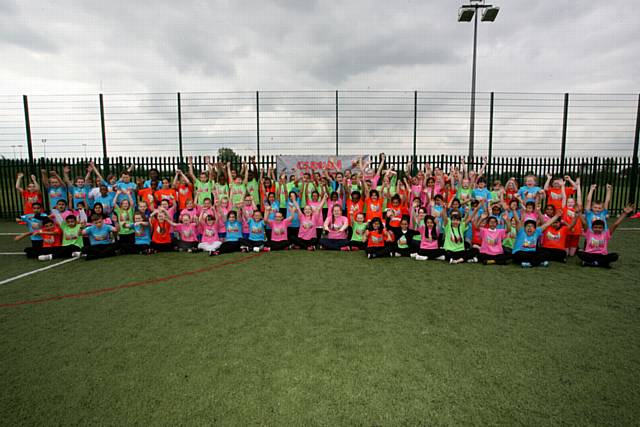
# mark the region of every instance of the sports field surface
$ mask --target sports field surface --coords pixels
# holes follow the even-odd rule
[[[638,425],[640,410],[640,220],[628,220],[615,235],[610,248],[622,255],[612,270],[579,267],[575,258],[569,264],[524,270],[515,266],[456,265],[407,259],[367,260],[363,253],[289,252],[208,257],[204,254],[166,254],[120,257],[95,261],[76,260],[5,283],[12,277],[61,262],[37,262],[20,255],[0,255],[0,364],[2,368],[0,425],[328,425],[392,426],[397,425]],[[20,252],[24,243],[13,243],[13,236],[0,234],[0,253]],[[1,233],[22,232],[20,226],[2,223]]]

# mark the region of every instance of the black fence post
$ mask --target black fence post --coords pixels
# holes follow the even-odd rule
[[[569,94],[565,92],[564,97],[563,120],[561,148],[560,158],[561,162],[561,173],[564,173],[565,160],[566,154],[566,144],[567,126],[568,106],[569,98]]]
[[[100,92],[99,97],[100,114],[101,126],[102,144],[103,152],[103,161],[105,173],[105,177],[109,169],[107,147],[106,137],[105,120],[104,109],[103,94]]]
[[[636,197],[638,188],[637,186],[638,182],[638,166],[639,161],[638,156],[639,145],[640,135],[640,93],[638,96],[638,101],[636,123],[634,142],[633,154],[632,159],[631,178],[630,197],[629,201],[633,203],[637,202],[638,198]]]
[[[260,160],[260,117],[259,110],[260,112],[259,105],[259,91],[256,91],[256,153],[258,161]]]
[[[34,164],[34,156],[33,151],[32,138],[30,124],[30,120],[27,95],[23,95],[23,102],[25,122],[26,139],[28,150],[29,162],[30,168],[33,174]]]
[[[414,90],[414,112],[413,135],[413,147],[412,164],[414,165],[414,169],[415,169],[417,157],[417,96],[418,92]]]
[[[178,128],[179,150],[179,154],[181,160],[183,157],[183,149],[182,130],[181,109],[181,95],[179,91],[177,94],[177,102],[178,124]]]
[[[338,156],[339,154],[339,109],[338,104],[339,106],[338,90],[336,90],[335,93],[335,145],[336,143],[335,150],[335,155]]]
[[[489,124],[488,147],[488,153],[487,157],[488,161],[488,169],[486,175],[491,177],[492,173],[492,152],[493,128],[494,106],[494,92],[490,92],[490,111]]]

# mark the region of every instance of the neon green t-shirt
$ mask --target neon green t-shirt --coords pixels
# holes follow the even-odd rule
[[[358,242],[363,242],[364,240],[364,235],[366,228],[367,224],[363,222],[364,223],[360,223],[354,222],[352,226],[352,232],[351,241]]]
[[[80,248],[84,247],[83,246],[83,239],[81,229],[81,224],[76,224],[74,228],[69,226],[65,223],[63,223],[59,226],[63,233],[62,238],[62,246],[67,246],[74,245]]]
[[[114,212],[118,218],[118,222],[120,226],[119,234],[126,235],[134,233],[133,222],[133,209],[131,208],[127,209],[123,209],[118,206],[114,207]]]
[[[201,206],[206,198],[212,199],[211,191],[213,186],[211,181],[204,182],[196,178],[195,183],[195,189],[197,193],[196,204]]]
[[[445,232],[444,249],[449,251],[456,252],[463,251],[465,250],[464,241],[464,235],[467,228],[467,224],[463,221],[460,222],[459,227],[452,228],[452,223],[450,219],[446,224],[444,231]]]

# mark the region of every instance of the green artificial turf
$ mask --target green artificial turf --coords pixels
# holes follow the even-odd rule
[[[73,262],[0,286],[0,305],[135,283],[140,284],[94,295],[0,309],[0,362],[3,367],[0,418],[3,424],[218,425],[537,425],[634,425],[640,417],[640,256],[638,231],[621,231],[616,234],[610,248],[621,253],[621,259],[612,270],[581,268],[574,259],[569,264],[526,270],[513,266],[450,265],[406,259],[367,260],[363,254],[295,251],[260,255],[236,254],[210,258],[202,254],[163,254]],[[48,264],[13,256],[0,256],[4,278]],[[2,252],[19,248],[6,236],[0,236]],[[158,282],[148,280],[187,273],[193,274]]]

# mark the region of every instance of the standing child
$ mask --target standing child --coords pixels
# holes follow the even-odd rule
[[[21,194],[23,201],[23,213],[26,215],[33,213],[33,204],[36,203],[42,205],[42,195],[40,188],[36,179],[35,175],[30,175],[30,182],[28,182],[26,190],[22,188],[21,183],[24,173],[20,172],[17,175],[15,186],[16,190]]]

